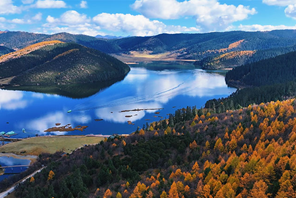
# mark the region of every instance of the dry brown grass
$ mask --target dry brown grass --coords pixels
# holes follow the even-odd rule
[[[0,147],[0,153],[2,152],[9,153],[13,153],[19,155],[35,155],[37,156],[42,153],[54,153],[58,151],[63,151],[69,153],[70,153],[76,149],[85,145],[90,145],[99,143],[99,142],[105,138],[101,137],[96,137],[76,136],[48,136],[44,137],[37,137],[25,139],[21,141],[8,144]]]

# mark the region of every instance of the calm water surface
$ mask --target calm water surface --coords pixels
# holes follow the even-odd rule
[[[51,134],[64,135],[64,134],[73,135],[100,134],[107,135],[116,134],[127,134],[135,131],[138,126],[142,127],[147,122],[159,121],[161,119],[168,118],[168,114],[174,113],[176,109],[191,106],[203,107],[207,100],[215,98],[226,97],[235,91],[235,89],[227,87],[223,76],[218,73],[209,73],[200,69],[188,70],[169,70],[157,71],[147,70],[143,68],[132,68],[131,72],[127,75],[125,79],[89,97],[81,99],[74,99],[63,96],[45,94],[22,91],[16,91],[0,90],[0,132],[16,131],[15,138],[49,134],[44,132],[47,129],[56,126],[56,123],[61,123],[61,126],[69,124],[73,127],[79,125],[88,127],[85,131],[61,132],[56,132]],[[142,109],[149,109],[152,108],[163,108],[158,115],[153,110],[131,112],[119,112],[123,110]],[[131,121],[135,125],[129,125],[127,121]],[[103,119],[103,121],[96,121],[96,119]],[[73,111],[67,114],[68,109]],[[25,133],[21,130],[25,128]]]
[[[3,156],[1,157],[0,158],[0,165],[4,167],[5,166],[25,165],[29,165],[31,161],[26,159],[18,159],[11,157]],[[26,167],[16,167],[12,168],[6,168],[3,175],[0,176],[0,181],[4,180],[4,179],[9,177],[13,175],[13,174],[17,174],[26,170],[28,168]]]

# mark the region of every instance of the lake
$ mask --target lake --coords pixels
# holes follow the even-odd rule
[[[139,125],[141,128],[146,122],[150,123],[162,119],[168,118],[168,115],[174,113],[176,109],[190,106],[203,107],[206,101],[210,99],[224,97],[228,96],[236,90],[227,86],[223,75],[218,72],[208,72],[200,69],[184,70],[164,70],[160,71],[150,70],[143,68],[132,68],[130,72],[123,80],[119,81],[104,89],[88,97],[76,99],[55,94],[48,94],[26,91],[0,90],[0,131],[6,132],[13,131],[17,134],[11,137],[16,138],[20,138],[29,137],[37,135],[76,135],[99,134],[107,135],[116,134],[128,134],[135,131]],[[74,127],[79,126],[89,126],[84,131],[58,132],[45,133],[44,131],[50,128],[64,126],[66,125]],[[152,109],[154,110],[131,111],[123,111],[135,109]]]
[[[29,165],[31,161],[27,159],[19,159],[12,157],[4,156],[0,156],[0,165],[4,167],[4,166],[8,166],[25,165]],[[4,172],[4,175],[0,175],[0,181],[4,180],[4,179],[9,177],[15,174],[16,174],[20,173],[24,171],[29,167],[13,167],[9,168],[6,168]]]

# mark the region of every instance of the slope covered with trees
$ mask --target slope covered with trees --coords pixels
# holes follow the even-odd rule
[[[296,52],[292,52],[269,59],[241,66],[233,69],[226,74],[226,81],[228,85],[240,88],[237,92],[226,98],[210,100],[206,103],[205,107],[217,110],[217,112],[222,112],[229,109],[235,109],[248,106],[250,104],[259,104],[262,102],[267,102],[271,101],[282,100],[296,96],[296,67],[295,63],[296,59]]]
[[[14,50],[11,49],[3,46],[0,46],[0,56],[5,55],[3,54],[7,54],[14,51]]]
[[[5,78],[15,76],[10,84],[13,85],[54,85],[77,84],[96,82],[100,82],[122,78],[128,73],[130,69],[127,65],[116,59],[99,51],[73,43],[63,43],[59,41],[49,41],[35,44],[18,51],[2,56],[0,60],[0,78]]]
[[[120,55],[125,54],[129,54],[134,51],[139,52],[149,52],[152,54],[162,54],[167,52],[177,59],[193,59],[201,62],[203,67],[210,69],[218,69],[212,60],[217,58],[221,60],[221,66],[225,67],[231,64],[234,66],[252,62],[272,57],[289,52],[295,51],[296,39],[296,32],[293,30],[278,30],[267,32],[245,32],[241,31],[208,33],[200,34],[163,34],[154,36],[142,37],[131,37],[106,40],[84,35],[74,35],[66,33],[61,33],[52,35],[28,33],[24,32],[3,32],[0,36],[0,44],[12,49],[20,49],[25,47],[42,41],[59,40],[65,42],[73,42],[107,53]],[[236,56],[231,55],[227,60],[222,55],[236,51]],[[256,53],[246,56],[245,52],[256,51]]]
[[[184,197],[259,197],[294,197],[296,185],[295,162],[296,118],[296,101],[292,99],[251,106],[242,109],[219,114],[212,114],[204,110],[189,107],[179,110],[167,120],[152,124],[146,128],[137,131],[128,137],[117,136],[106,139],[97,145],[84,147],[69,155],[65,155],[57,161],[53,161],[39,174],[19,186],[14,194],[18,197]]]

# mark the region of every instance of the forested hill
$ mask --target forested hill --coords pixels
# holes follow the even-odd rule
[[[240,88],[239,90],[227,98],[215,99],[211,100],[206,103],[205,107],[217,110],[218,113],[230,109],[235,109],[248,106],[250,104],[260,104],[261,102],[265,102],[281,100],[296,96],[296,52],[292,52],[277,57],[241,66],[233,69],[226,74],[226,81],[229,86],[234,86]]]
[[[286,54],[269,59],[238,67],[230,71],[226,75],[226,81],[228,85],[237,84],[256,86],[271,85],[273,84],[296,80],[296,52],[293,52]]]
[[[130,70],[129,66],[114,58],[108,55],[93,49],[89,48],[73,43],[65,43],[58,41],[48,41],[35,44],[18,51],[10,53],[0,57],[0,78],[14,77],[10,84],[13,85],[54,85],[77,84],[95,82],[101,82],[124,77]]]
[[[208,33],[200,34],[163,34],[154,36],[142,37],[131,37],[106,40],[84,35],[74,35],[66,33],[62,33],[50,35],[29,33],[25,32],[4,32],[0,34],[0,45],[13,49],[19,49],[42,41],[59,40],[65,42],[74,42],[90,48],[96,49],[106,53],[121,55],[129,55],[135,52],[144,52],[152,55],[159,54],[169,54],[169,58],[181,59],[190,59],[202,61],[204,67],[208,69],[216,69],[216,62],[214,63],[212,59],[219,60],[217,65],[222,67],[235,66],[268,58],[295,50],[296,40],[296,31],[292,30],[278,30],[267,32],[245,32],[241,31]],[[210,58],[204,60],[204,58]]]
[[[235,111],[230,111],[220,114],[214,114],[188,107],[181,110],[177,110],[174,116],[140,130],[125,138],[119,136],[111,137],[98,145],[84,147],[71,154],[66,154],[56,161],[58,155],[50,159],[48,155],[41,155],[38,161],[39,167],[43,163],[47,164],[47,168],[22,184],[16,189],[15,196],[24,198],[43,197],[107,197],[150,197],[183,197],[187,198],[200,197],[262,197],[295,197],[296,181],[296,154],[295,149],[296,141],[296,101],[292,99],[281,102],[272,102],[265,104],[251,106]],[[4,186],[6,182],[2,182],[0,186]]]

